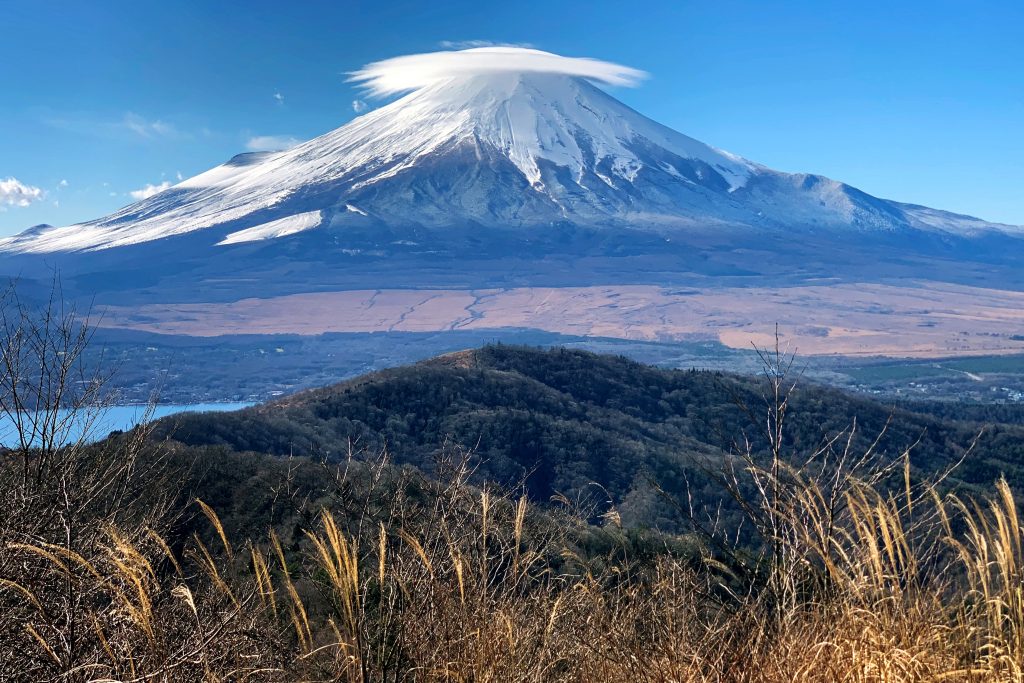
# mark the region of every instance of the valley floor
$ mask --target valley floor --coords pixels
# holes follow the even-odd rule
[[[563,335],[602,337],[636,341],[716,341],[735,350],[772,344],[777,324],[786,344],[803,355],[879,356],[924,358],[1019,353],[1024,351],[1024,293],[928,281],[902,281],[890,283],[814,283],[789,287],[668,288],[649,285],[619,285],[576,287],[521,287],[501,289],[381,289],[309,293],[221,303],[156,304],[102,308],[104,327],[193,336],[405,332],[490,331],[528,329]]]

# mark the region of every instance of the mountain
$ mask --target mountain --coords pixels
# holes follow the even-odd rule
[[[672,526],[672,511],[651,487],[654,482],[679,501],[689,496],[714,508],[724,495],[709,473],[724,464],[734,444],[748,439],[756,454],[766,450],[759,419],[765,409],[763,388],[756,379],[714,372],[666,370],[611,356],[561,349],[545,351],[523,347],[491,346],[366,375],[340,384],[303,392],[235,413],[212,413],[175,416],[158,423],[155,434],[192,446],[220,446],[235,451],[342,461],[354,450],[358,457],[374,457],[385,448],[393,461],[433,472],[447,455],[471,452],[477,478],[513,487],[522,482],[533,500],[544,503],[557,494],[601,504],[615,503],[627,524]],[[915,473],[936,473],[958,461],[979,433],[980,424],[893,408],[880,402],[807,383],[792,393],[785,433],[788,455],[810,455],[823,441],[856,424],[851,453],[861,453],[872,448],[885,459],[898,459],[909,446]],[[1024,485],[1021,451],[1024,426],[996,425],[984,431],[971,455],[955,473],[956,482],[985,484],[1004,473],[1014,486]]]
[[[569,225],[586,228],[637,228],[674,236],[736,228],[760,231],[927,231],[969,236],[983,231],[1018,232],[1017,228],[876,198],[842,183],[815,175],[781,173],[682,135],[637,113],[584,78],[556,73],[500,71],[449,78],[422,88],[326,134],[284,152],[246,154],[104,218],[72,226],[31,230],[0,243],[8,254],[104,250],[200,232],[209,248],[220,249],[257,241],[294,239],[296,235],[313,231],[343,236],[347,230],[445,229],[508,230]]]
[[[106,306],[105,325],[193,335],[408,331],[443,332],[466,328],[543,330],[548,333],[671,341],[711,340],[742,349],[768,338],[778,321],[792,334],[812,335],[811,353],[950,355],[1024,350],[1015,313],[1024,284],[1022,228],[876,197],[822,175],[782,173],[695,140],[644,117],[598,86],[612,81],[590,62],[519,48],[485,48],[417,56],[389,91],[409,93],[320,137],[284,151],[245,154],[104,218],[65,227],[38,226],[0,242],[0,271],[45,294],[56,269],[68,296]],[[427,79],[417,77],[440,58],[457,63]],[[840,348],[820,341],[833,335],[846,340]],[[934,283],[957,285],[940,297]]]

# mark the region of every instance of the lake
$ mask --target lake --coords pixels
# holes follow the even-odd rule
[[[95,441],[106,437],[110,432],[118,430],[126,431],[137,425],[146,415],[147,405],[124,405],[105,408],[89,429],[86,440]],[[184,412],[220,412],[238,410],[255,404],[244,402],[219,402],[217,403],[177,404],[161,404],[154,408],[152,419],[157,419]],[[6,415],[0,415],[0,445],[13,446],[16,442],[14,421]],[[75,441],[83,434],[84,425],[74,424],[68,435],[67,441]]]

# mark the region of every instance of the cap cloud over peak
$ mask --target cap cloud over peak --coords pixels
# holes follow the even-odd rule
[[[567,57],[531,48],[504,46],[490,46],[460,50],[446,51],[402,56],[374,62],[351,74],[351,81],[361,84],[370,95],[382,97],[424,88],[441,81],[491,74],[514,72],[559,74],[578,77],[614,86],[633,86],[648,76],[646,72],[630,67],[591,58]]]

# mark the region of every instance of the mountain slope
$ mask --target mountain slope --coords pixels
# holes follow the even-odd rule
[[[722,464],[733,441],[749,437],[756,452],[764,448],[757,426],[737,405],[739,401],[759,415],[765,406],[757,380],[718,373],[663,370],[616,357],[560,349],[544,351],[518,347],[489,347],[440,357],[416,365],[379,372],[329,387],[305,392],[239,412],[183,416],[162,421],[156,433],[193,445],[222,445],[238,450],[339,460],[347,457],[350,447],[373,454],[386,447],[393,459],[432,472],[440,455],[471,449],[478,477],[513,486],[522,481],[533,499],[543,503],[556,493],[605,505],[610,496],[628,523],[672,527],[672,513],[651,487],[654,481],[679,501],[692,494],[698,504],[717,505],[723,492],[703,468]],[[916,472],[936,472],[957,461],[978,434],[978,425],[909,412],[833,390],[807,385],[793,395],[786,432],[787,452],[797,459],[812,452],[825,436],[840,433],[856,419],[858,428],[852,442],[855,454],[862,452],[884,431],[875,449],[888,458],[897,458],[914,443],[911,459]],[[1024,485],[1022,427],[998,426],[985,432],[971,458],[955,474],[961,481],[987,483],[1004,472],[1014,485]]]
[[[343,238],[348,230],[379,231],[413,228],[507,230],[570,225],[589,228],[637,228],[675,235],[736,229],[764,231],[936,232],[961,236],[1016,229],[945,212],[878,199],[842,183],[813,175],[780,173],[709,146],[647,119],[583,78],[572,75],[509,70],[456,76],[421,88],[338,129],[284,152],[246,154],[105,218],[62,228],[36,228],[0,243],[0,250],[10,253],[40,253],[109,249],[203,231],[202,244],[223,249],[255,241],[291,239],[314,230]]]

